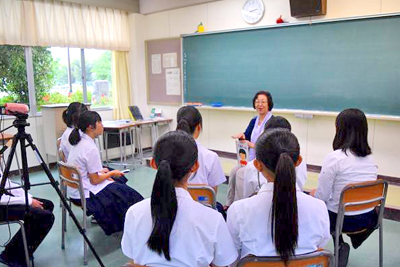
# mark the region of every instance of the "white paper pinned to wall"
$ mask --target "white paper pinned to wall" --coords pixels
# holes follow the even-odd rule
[[[179,68],[169,68],[171,69],[166,69],[166,94],[169,95],[180,95],[180,70]]]
[[[153,54],[151,55],[152,69],[152,74],[161,74],[161,54]]]
[[[176,68],[177,66],[177,53],[164,53],[163,56],[163,67],[166,68]]]

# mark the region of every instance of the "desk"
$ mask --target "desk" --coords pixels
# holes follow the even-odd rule
[[[152,135],[152,144],[153,146],[159,136],[158,126],[164,124],[170,125],[168,124],[173,120],[171,119],[158,117],[154,119],[149,119],[138,121],[123,120],[111,121],[104,121],[103,123],[104,131],[103,135],[104,139],[104,148],[106,155],[106,162],[109,163],[108,152],[108,135],[113,133],[111,132],[118,132],[120,143],[120,158],[122,165],[127,165],[126,154],[125,148],[127,143],[127,137],[126,133],[130,133],[130,138],[132,158],[134,159],[134,146],[137,144],[138,153],[141,164],[143,161],[142,132],[142,128],[146,126],[150,126]],[[137,142],[135,142],[135,138],[133,138],[135,132]],[[125,138],[122,137],[125,132]]]

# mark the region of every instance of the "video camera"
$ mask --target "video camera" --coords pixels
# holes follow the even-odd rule
[[[17,117],[18,118],[26,118],[28,117],[29,109],[28,105],[24,104],[14,103],[7,103],[3,106],[0,106],[0,115],[12,115]]]

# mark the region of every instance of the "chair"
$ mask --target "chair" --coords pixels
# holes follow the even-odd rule
[[[20,220],[15,220],[17,221],[4,221],[0,222],[0,225],[17,224],[19,224],[22,236],[24,250],[24,254],[27,267],[29,267],[31,266],[29,258],[29,253],[27,243],[26,235],[24,225],[24,221]]]
[[[87,228],[86,201],[82,184],[82,181],[79,173],[76,167],[67,164],[59,160],[58,164],[59,174],[61,182],[61,191],[64,197],[71,202],[71,200],[67,197],[66,193],[67,191],[67,187],[72,187],[70,188],[78,189],[80,195],[81,205],[78,207],[81,207],[83,212],[83,228],[85,232]],[[62,235],[61,248],[65,250],[65,243],[66,221],[66,209],[63,204],[62,209]],[[87,244],[84,239],[84,265],[87,265],[87,252],[88,248]]]
[[[333,254],[329,251],[321,249],[307,254],[293,256],[289,260],[287,267],[334,267],[334,258]],[[237,266],[240,267],[286,267],[284,263],[279,256],[267,257],[247,256],[239,261]]]
[[[351,184],[347,185],[342,191],[341,193],[337,217],[335,235],[335,258],[336,266],[338,266],[339,250],[339,238],[342,233],[345,212],[354,211],[359,211],[379,207],[378,221],[375,229],[379,228],[379,266],[383,267],[383,233],[382,222],[386,198],[388,188],[388,184],[385,180],[377,179],[379,180]],[[361,231],[353,232],[343,232],[346,234],[356,234],[369,230],[367,229],[362,229]]]
[[[192,198],[196,201],[200,203],[210,207],[214,209],[216,209],[216,196],[215,192],[213,188],[207,185],[197,184],[192,184],[188,185],[188,190]]]

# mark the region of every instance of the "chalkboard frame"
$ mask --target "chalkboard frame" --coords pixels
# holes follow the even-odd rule
[[[400,13],[388,13],[384,14],[365,16],[353,17],[336,19],[332,19],[316,20],[311,22],[307,21],[302,22],[290,23],[257,27],[238,29],[218,31],[208,32],[200,34],[187,34],[181,35],[184,44],[184,42],[186,37],[190,37],[204,35],[209,35],[225,33],[230,33],[246,31],[263,30],[263,29],[278,28],[288,27],[309,25],[316,24],[323,24],[333,22],[342,22],[358,20],[372,19],[376,18],[395,17],[400,17]],[[291,110],[295,113],[314,114],[318,115],[329,114],[337,114],[338,110],[332,110],[328,109],[326,110],[310,109],[288,108],[285,107],[281,108],[277,108],[277,110],[283,110],[286,112],[290,112]],[[382,113],[384,114],[376,113],[370,113],[369,115],[375,118],[379,119],[383,119],[387,118],[391,120],[399,120],[400,116],[396,110],[394,114]],[[187,79],[185,69],[183,69],[184,74],[183,79],[183,87],[184,101],[197,101],[192,99],[187,99],[187,94],[186,83]],[[237,108],[251,106],[249,105],[234,105],[233,108]],[[185,47],[186,46],[182,45],[182,49],[183,57],[185,57]],[[183,63],[183,68],[185,68],[185,59]],[[230,105],[226,106],[229,107]]]

